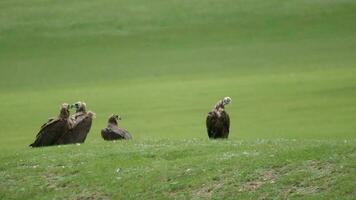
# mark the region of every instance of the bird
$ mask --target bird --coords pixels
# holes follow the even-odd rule
[[[206,120],[206,125],[209,138],[212,139],[225,138],[227,139],[229,135],[230,123],[230,118],[228,114],[225,110],[225,106],[232,102],[232,100],[230,97],[226,97],[217,102],[212,110],[208,114]]]
[[[101,134],[103,139],[106,140],[127,140],[132,139],[132,137],[130,133],[126,130],[118,127],[118,121],[122,119],[121,118],[120,116],[116,114],[112,114],[109,118],[107,127],[101,130]]]
[[[34,147],[38,147],[55,145],[59,138],[60,138],[70,130],[73,124],[72,120],[69,118],[70,116],[69,108],[70,110],[70,105],[66,103],[62,103],[60,110],[60,113],[58,117],[51,118],[45,123],[41,126],[40,130],[37,135],[35,141],[31,144],[28,146]]]
[[[84,143],[89,132],[90,131],[93,119],[95,117],[95,113],[86,110],[86,103],[81,101],[78,102],[73,104],[69,107],[76,109],[76,113],[71,116],[71,118],[73,121],[73,125],[71,129],[59,139],[58,144],[69,144]]]

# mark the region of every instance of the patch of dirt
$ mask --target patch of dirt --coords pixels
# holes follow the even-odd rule
[[[309,195],[318,192],[319,188],[315,186],[304,187],[300,187],[294,186],[289,188],[288,188],[284,190],[283,195],[283,199],[289,199],[289,197],[291,194],[300,195]]]
[[[61,174],[58,172],[49,172],[42,175],[44,176],[42,176],[46,183],[45,187],[50,189],[59,190],[69,187],[75,187],[75,185],[70,181],[70,177],[75,176],[80,172],[78,171],[73,171],[67,174]]]
[[[320,192],[322,190],[328,187],[328,185],[333,183],[334,179],[334,175],[333,175],[336,171],[336,166],[327,162],[323,163],[313,160],[308,160],[303,163],[299,166],[290,166],[288,165],[281,168],[280,171],[281,175],[287,175],[291,173],[306,172],[312,175],[307,176],[302,180],[297,183],[288,186],[283,192],[283,198],[288,199],[292,195],[296,195],[300,196],[309,195]],[[320,180],[325,180],[320,183],[319,184]]]
[[[267,171],[266,171],[261,174],[260,175],[258,179],[254,180],[248,182],[243,185],[242,186],[238,191],[241,192],[252,191],[256,191],[258,188],[267,183],[274,183],[276,178],[276,176],[274,170],[269,170]]]
[[[210,199],[214,190],[218,189],[222,187],[222,184],[210,185],[203,184],[201,187],[194,191],[193,192],[193,196],[196,197]]]
[[[209,186],[204,186],[198,190],[194,192],[195,194],[195,196],[203,198],[211,198],[212,193],[213,189],[213,187]]]
[[[108,200],[110,199],[108,194],[97,192],[99,191],[92,191],[94,192],[85,190],[81,192],[77,197],[73,198],[73,200],[100,200],[98,199],[103,200]]]

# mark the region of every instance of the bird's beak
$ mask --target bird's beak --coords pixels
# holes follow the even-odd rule
[[[70,109],[75,108],[75,104],[71,104],[69,107]]]

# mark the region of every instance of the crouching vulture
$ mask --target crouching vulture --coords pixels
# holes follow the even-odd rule
[[[93,112],[89,111],[86,110],[86,104],[83,102],[78,102],[72,105],[71,104],[71,108],[75,108],[76,109],[76,113],[71,116],[71,118],[73,121],[73,125],[71,129],[65,134],[61,137],[57,143],[58,144],[69,144],[80,143],[84,143],[85,140],[91,128],[92,122],[93,119],[95,115]]]
[[[48,146],[55,145],[60,138],[69,131],[69,130],[72,126],[72,122],[70,118],[69,119],[70,113],[69,111],[70,107],[68,104],[65,103],[61,105],[59,117],[55,118],[50,118],[47,123],[46,123],[42,125],[40,130],[36,137],[35,141],[29,146],[34,147]]]
[[[226,97],[223,99],[218,101],[214,107],[210,113],[209,111],[206,121],[207,130],[209,138],[211,139],[224,138],[228,138],[229,134],[230,123],[230,119],[228,114],[225,110],[225,106],[230,103],[232,101],[230,97]]]
[[[118,127],[118,121],[122,119],[121,118],[119,115],[115,114],[114,114],[109,118],[107,127],[103,129],[102,128],[101,134],[104,140],[117,140],[128,139],[132,139],[132,137],[130,133],[126,130]]]

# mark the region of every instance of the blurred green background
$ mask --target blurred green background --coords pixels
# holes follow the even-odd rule
[[[123,118],[121,126],[132,132],[135,140],[162,139],[206,138],[205,121],[206,114],[219,99],[225,96],[231,96],[234,102],[226,108],[231,117],[231,139],[284,138],[344,139],[355,138],[356,133],[356,2],[351,0],[293,0],[287,1],[235,0],[171,0],[167,1],[111,0],[96,1],[92,0],[62,1],[34,0],[29,1],[11,0],[1,0],[0,5],[0,143],[1,148],[17,148],[26,146],[32,142],[40,127],[49,117],[56,116],[61,103],[83,100],[97,115],[86,143],[100,140],[100,129],[106,126],[107,117],[112,113],[119,113]]]

